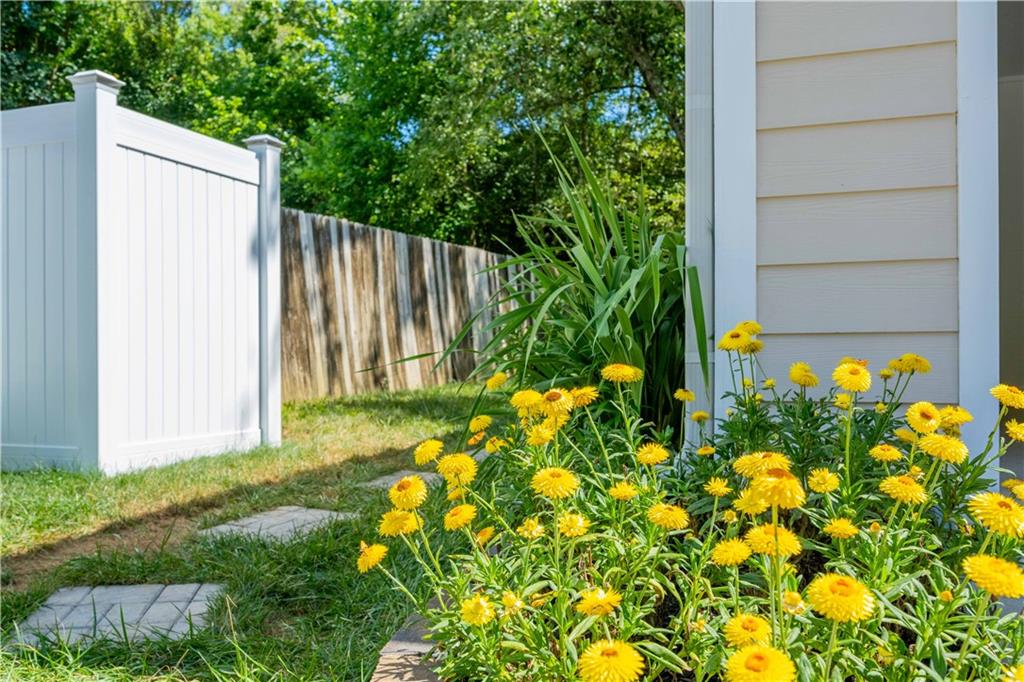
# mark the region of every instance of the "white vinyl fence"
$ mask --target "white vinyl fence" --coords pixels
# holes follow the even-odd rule
[[[2,113],[2,338],[2,417],[0,453],[4,470],[45,465],[116,472],[280,440],[280,347],[279,142],[268,136],[249,138],[249,149],[238,148],[117,106],[120,81],[94,70],[73,76],[75,101],[8,111]]]

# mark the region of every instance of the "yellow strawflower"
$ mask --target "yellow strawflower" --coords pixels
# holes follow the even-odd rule
[[[578,669],[582,682],[634,682],[639,679],[644,669],[644,658],[631,646],[626,642],[606,639],[596,641],[589,645],[579,658]]]
[[[891,378],[894,374],[894,370],[888,367],[879,370],[879,375],[883,380],[887,380]]]
[[[940,409],[940,426],[944,429],[952,427],[957,427],[973,421],[973,415],[966,409],[958,405],[949,405]]]
[[[473,432],[478,432],[486,430],[492,423],[492,417],[485,415],[478,415],[471,419],[469,423],[469,430]]]
[[[725,677],[727,682],[791,682],[796,679],[796,670],[794,664],[786,654],[770,646],[760,645],[751,645],[741,649],[730,656],[726,664]]]
[[[744,332],[752,336],[760,334],[762,332],[762,328],[761,324],[753,320],[747,320],[736,324],[734,328]]]
[[[762,383],[762,387],[766,390],[773,389],[776,385],[776,380],[770,377],[765,379]]]
[[[819,382],[818,376],[814,374],[810,365],[804,362],[795,362],[790,366],[789,373],[789,377],[791,382],[798,386],[809,388],[817,386]]]
[[[980,588],[997,598],[1019,598],[1024,596],[1024,573],[1017,564],[1000,558],[984,554],[975,554],[964,559],[962,565],[965,575]]]
[[[790,556],[798,555],[801,551],[800,539],[793,532],[782,526],[776,527],[769,523],[752,527],[745,535],[746,542],[755,553],[767,555]]]
[[[851,394],[845,393],[838,393],[835,397],[833,403],[835,407],[841,410],[848,410],[851,406],[853,402]]]
[[[910,504],[923,504],[927,499],[927,493],[924,488],[912,477],[908,475],[901,475],[899,476],[890,476],[882,480],[879,486],[880,491],[888,495],[892,498],[900,502]]]
[[[746,332],[739,329],[733,329],[725,334],[719,341],[717,346],[720,350],[729,351],[739,351],[749,345],[752,340],[751,335]]]
[[[589,529],[590,525],[590,521],[583,515],[576,513],[565,513],[560,516],[557,522],[559,533],[567,537],[579,537],[585,535]]]
[[[437,472],[443,476],[450,486],[462,486],[470,484],[475,478],[477,473],[477,463],[473,458],[464,453],[454,453],[442,457],[437,463]]]
[[[900,460],[903,456],[901,451],[893,446],[888,444],[879,444],[869,450],[869,455],[874,459],[881,462],[892,462]]]
[[[519,613],[525,607],[525,603],[512,591],[507,590],[502,593],[503,616],[507,617],[511,617]]]
[[[696,423],[702,423],[710,419],[710,415],[707,411],[701,410],[697,410],[692,413],[690,417],[691,420]]]
[[[492,391],[498,390],[500,388],[508,381],[508,374],[502,371],[496,371],[491,377],[486,380],[485,385],[486,389]]]
[[[905,428],[898,428],[893,433],[897,438],[905,443],[910,444],[916,443],[918,438],[916,433],[913,430]]]
[[[599,398],[599,393],[597,388],[593,386],[585,386],[583,387],[571,389],[570,394],[576,407],[585,407],[595,402]]]
[[[906,416],[907,423],[913,430],[919,434],[928,434],[937,430],[941,424],[941,420],[939,411],[931,402],[921,401],[913,404],[907,409]]]
[[[856,525],[854,525],[850,519],[841,517],[832,520],[821,530],[833,538],[840,539],[848,539],[857,535],[859,531]]]
[[[739,647],[751,644],[768,642],[771,636],[771,627],[765,619],[755,615],[740,613],[729,620],[723,630],[724,637],[730,646]]]
[[[445,529],[451,531],[460,529],[471,523],[475,518],[477,514],[477,510],[475,506],[471,504],[462,504],[454,507],[447,512],[443,521]]]
[[[870,618],[875,608],[875,598],[867,586],[851,577],[835,574],[823,574],[815,578],[807,588],[808,602],[813,610],[824,617],[839,622],[853,622]]]
[[[545,528],[537,517],[529,517],[523,521],[521,525],[516,530],[517,534],[527,540],[534,540],[544,536],[545,532]]]
[[[395,508],[408,511],[416,509],[423,504],[427,496],[427,486],[421,477],[414,475],[412,476],[404,477],[397,482],[389,489],[388,494],[391,501]]]
[[[379,544],[370,544],[360,541],[360,553],[357,562],[357,567],[360,573],[365,573],[378,565],[386,556],[389,550],[386,546]]]
[[[474,534],[474,538],[476,542],[480,547],[484,547],[496,535],[496,530],[494,526],[487,526]]]
[[[737,539],[723,540],[716,544],[711,553],[710,560],[716,565],[724,567],[736,566],[746,561],[752,553],[750,548],[743,540]]]
[[[639,462],[644,465],[653,466],[662,462],[668,459],[669,453],[667,449],[658,443],[646,443],[638,448],[636,455]]]
[[[732,491],[726,479],[718,477],[713,477],[707,481],[703,488],[705,492],[714,497],[721,497],[727,495]]]
[[[850,362],[846,362],[839,365],[833,372],[833,380],[838,386],[844,390],[856,393],[862,393],[868,391],[871,386],[871,374],[867,369],[859,364]]]
[[[840,480],[838,476],[826,468],[816,468],[811,471],[808,480],[808,485],[812,491],[823,494],[829,493],[837,489],[840,484]]]
[[[633,383],[641,381],[644,375],[643,370],[631,365],[620,363],[613,363],[602,368],[601,373],[602,377],[606,380],[615,383]]]
[[[476,595],[461,602],[461,610],[460,612],[462,620],[469,624],[478,626],[486,624],[495,618],[495,611],[486,595]]]
[[[907,353],[889,361],[888,368],[901,373],[927,373],[931,371],[931,365],[929,361],[922,356],[912,353]]]
[[[1006,670],[1004,677],[1002,678],[1002,682],[1024,682],[1024,664],[1019,664],[1011,668]]]
[[[754,478],[750,486],[751,494],[759,498],[770,507],[776,506],[783,509],[793,509],[801,506],[806,501],[806,494],[798,479],[784,468],[777,468],[769,470]]]
[[[874,408],[875,412],[879,414],[883,414],[887,412],[888,408],[887,404],[883,402],[876,402]]]
[[[679,388],[674,392],[673,397],[677,400],[683,402],[692,402],[695,400],[695,396],[694,392],[688,389],[683,388]]]
[[[615,590],[610,588],[606,590],[601,588],[590,589],[580,593],[580,599],[576,606],[576,610],[580,613],[586,616],[601,616],[609,614],[617,608],[620,604],[623,596]]]
[[[968,502],[968,508],[970,512],[979,523],[991,532],[1013,538],[1019,538],[1024,537],[1024,508],[1014,500],[1001,494],[992,492],[984,492],[972,496]]]
[[[637,488],[631,484],[625,481],[620,481],[610,487],[608,491],[610,496],[614,499],[620,501],[625,501],[635,497],[638,493]]]
[[[968,456],[968,450],[966,445],[959,439],[949,435],[933,433],[920,437],[918,447],[926,453],[943,461],[953,464],[961,464]]]
[[[379,529],[380,534],[389,537],[394,537],[409,534],[419,529],[422,525],[422,519],[414,512],[395,509],[382,514]]]
[[[517,392],[512,395],[509,401],[512,407],[517,409],[518,416],[523,417],[529,416],[538,410],[544,397],[538,392],[532,389],[526,389]]]
[[[543,399],[540,405],[540,410],[546,415],[550,417],[559,417],[567,414],[574,408],[574,402],[570,392],[559,388],[551,388],[543,394]]]
[[[533,446],[540,446],[545,445],[555,438],[556,430],[547,424],[538,424],[531,427],[527,433],[527,444]]]
[[[490,454],[492,454],[507,446],[509,442],[497,436],[492,436],[485,444],[485,451]]]
[[[709,445],[705,445],[700,447],[695,451],[698,456],[705,457],[709,456],[715,453],[715,448]]]
[[[665,503],[657,503],[650,508],[647,515],[648,519],[654,524],[662,528],[670,531],[681,530],[687,528],[689,524],[689,517],[686,511],[680,507],[676,505]]]
[[[791,615],[798,615],[804,612],[807,607],[800,593],[795,591],[787,591],[783,594],[782,601],[782,607],[785,612]]]
[[[414,460],[417,465],[422,465],[435,460],[442,452],[444,445],[440,440],[434,439],[429,439],[419,444],[414,451]]]
[[[563,468],[557,467],[552,467],[539,470],[531,478],[531,487],[537,494],[550,499],[564,499],[573,495],[579,487],[579,481],[573,473]]]
[[[760,514],[767,510],[769,507],[768,503],[761,497],[757,495],[749,488],[741,491],[737,498],[733,502],[733,507],[739,511],[747,514],[753,516]]]
[[[1009,408],[1024,409],[1024,391],[1015,386],[1004,384],[1000,384],[990,389],[990,394],[998,400],[1003,405]]]
[[[1007,437],[1014,441],[1020,442],[1024,442],[1024,423],[1018,421],[1014,419],[1010,419],[1005,422],[1004,425]]]
[[[756,452],[741,456],[734,461],[733,468],[736,473],[747,478],[754,478],[772,469],[782,469],[788,471],[791,466],[789,459],[784,454],[769,451]]]

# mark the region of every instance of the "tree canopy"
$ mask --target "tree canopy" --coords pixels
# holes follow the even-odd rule
[[[558,208],[558,189],[545,141],[556,155],[568,155],[567,130],[574,135],[590,159],[628,195],[645,187],[659,229],[681,229],[683,216],[683,142],[684,22],[681,2],[319,2],[252,0],[242,3],[201,2],[2,3],[2,107],[7,108],[68,100],[72,95],[65,76],[82,69],[104,69],[126,81],[121,104],[235,144],[260,131],[277,135],[288,143],[283,170],[283,192],[286,205],[415,233],[493,248],[515,241],[512,215]]]

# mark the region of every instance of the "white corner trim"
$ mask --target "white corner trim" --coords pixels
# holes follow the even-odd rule
[[[958,340],[959,392],[961,404],[974,414],[975,421],[965,429],[964,436],[972,454],[980,452],[998,413],[997,403],[988,393],[988,389],[999,382],[999,264],[998,239],[999,227],[997,21],[996,1],[961,1],[957,5],[957,81],[958,115],[957,137],[959,300]],[[999,480],[994,468],[989,475]]]
[[[716,340],[739,321],[757,318],[756,268],[756,200],[757,184],[755,4],[752,0],[725,2],[716,0],[713,4],[714,170],[714,330]],[[715,351],[715,417],[722,417],[727,406],[721,395],[727,387],[731,388],[730,365],[724,352]]]

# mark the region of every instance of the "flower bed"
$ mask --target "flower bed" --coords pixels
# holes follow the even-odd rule
[[[864,679],[869,680],[1024,679],[1024,626],[1017,614],[1003,615],[997,599],[1024,596],[1019,540],[1024,534],[1024,507],[1009,496],[989,491],[988,466],[1006,451],[996,423],[984,452],[969,454],[959,430],[979,427],[962,407],[917,402],[902,410],[902,397],[915,375],[931,371],[927,359],[907,353],[876,373],[863,361],[844,357],[831,375],[835,385],[823,399],[807,397],[819,379],[806,363],[793,363],[786,390],[759,370],[760,326],[748,321],[720,340],[735,373],[731,408],[712,434],[707,413],[686,410],[694,395],[680,388],[681,418],[699,424],[697,442],[683,442],[679,429],[657,431],[638,417],[643,371],[624,364],[607,365],[598,384],[514,391],[508,401],[517,419],[492,435],[489,415],[476,415],[473,439],[495,454],[480,465],[463,453],[443,453],[438,441],[425,441],[414,453],[417,463],[434,462],[448,483],[449,509],[442,518],[422,518],[417,511],[429,492],[417,476],[400,482],[389,492],[395,508],[382,517],[379,531],[387,543],[364,544],[358,569],[388,571],[388,552],[408,551],[419,561],[440,607],[431,609],[396,580],[425,616],[442,659],[438,672],[447,679],[584,680],[588,682],[626,682],[642,679],[727,680],[731,682]],[[1002,384],[992,389],[1003,420],[1009,409],[1024,409],[1024,391]],[[464,535],[463,553],[441,557],[435,548],[450,534]],[[1024,426],[1012,419],[1004,425],[1009,439],[1024,440]],[[486,391],[506,391],[504,374],[487,381]],[[882,398],[873,406],[862,398],[880,382]],[[1017,481],[1012,493],[1024,497],[1024,483]]]

